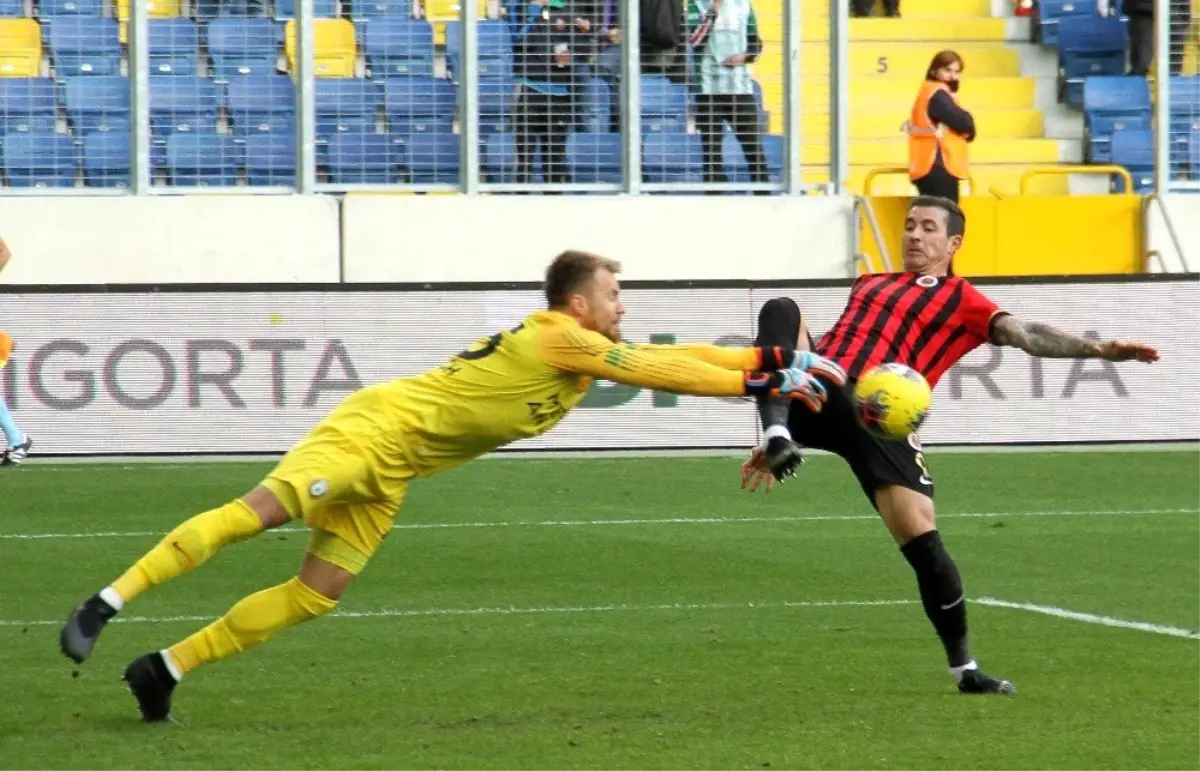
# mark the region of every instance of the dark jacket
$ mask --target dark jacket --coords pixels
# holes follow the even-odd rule
[[[1154,0],[1123,0],[1121,7],[1121,12],[1126,15],[1130,15],[1149,16],[1153,15],[1155,3]]]
[[[526,7],[522,24],[516,28],[514,50],[516,78],[532,82],[557,84],[569,87],[581,81],[584,74],[581,65],[588,49],[593,43],[595,35],[580,32],[573,21],[580,16],[569,5],[562,9],[531,4]],[[566,67],[557,64],[555,52],[561,46],[565,46],[570,55],[570,62]],[[563,28],[557,29],[561,19]]]
[[[929,100],[928,113],[931,120],[945,125],[955,132],[962,135],[970,142],[976,137],[976,131],[973,116],[967,111],[958,105],[951,96],[944,91],[939,91]]]

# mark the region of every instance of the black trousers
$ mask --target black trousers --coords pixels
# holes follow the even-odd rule
[[[1153,63],[1155,44],[1154,16],[1133,14],[1129,18],[1128,28],[1129,42],[1129,62],[1130,74],[1144,76],[1148,74]],[[1187,38],[1189,31],[1189,22],[1182,14],[1172,13],[1169,30],[1170,42],[1169,58],[1170,62],[1170,73],[1177,75],[1181,73]]]
[[[558,184],[570,182],[566,160],[567,135],[574,119],[571,95],[552,95],[541,93],[523,85],[519,89],[514,112],[515,134],[515,150],[514,181],[519,184],[531,183],[533,161],[539,140],[542,147],[542,165],[543,177],[547,183]]]
[[[959,190],[960,180],[949,173],[939,159],[933,166],[928,174],[921,178],[912,181],[921,195],[931,195],[946,198],[956,203],[959,201]]]
[[[696,97],[697,110],[696,125],[701,135],[704,177],[705,183],[726,183],[727,178],[724,172],[722,146],[725,122],[729,124],[741,145],[748,164],[751,182],[766,183],[770,180],[761,141],[761,128],[754,94],[701,94]]]

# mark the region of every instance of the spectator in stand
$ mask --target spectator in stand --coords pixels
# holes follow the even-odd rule
[[[761,140],[762,128],[749,67],[762,52],[762,42],[758,35],[756,18],[750,0],[689,0],[688,23],[691,44],[697,64],[696,125],[701,135],[704,179],[706,183],[725,183],[727,179],[724,173],[722,147],[725,123],[728,123],[742,147],[753,183],[768,183],[769,177]]]
[[[968,144],[975,138],[976,132],[973,116],[958,103],[957,96],[963,65],[961,57],[955,51],[943,50],[933,57],[913,106],[910,118],[903,127],[909,138],[909,177],[921,195],[939,196],[958,202],[960,181],[968,177]]]
[[[1154,25],[1156,0],[1122,0],[1121,12],[1128,16],[1129,56],[1129,71],[1131,75],[1148,76],[1153,61],[1156,35]],[[1171,74],[1181,74],[1185,50],[1191,26],[1190,0],[1167,0],[1169,11],[1169,28],[1170,48],[1169,57]]]
[[[592,21],[572,9],[568,0],[533,0],[525,10],[524,17],[516,35],[515,55],[517,94],[514,111],[515,135],[515,159],[514,178],[517,183],[529,184],[536,147],[541,144],[543,173],[546,183],[557,184],[569,182],[565,155],[567,135],[575,121],[574,98],[578,86],[586,76],[585,57],[591,43]]]

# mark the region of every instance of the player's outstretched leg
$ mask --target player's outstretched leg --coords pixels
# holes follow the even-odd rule
[[[765,444],[763,448],[765,460],[773,476],[780,482],[795,475],[797,468],[804,462],[800,446],[793,441],[787,428],[790,400],[780,398],[758,397],[758,407],[764,431]],[[788,297],[770,299],[760,308],[755,346],[775,346],[800,350],[808,349],[808,337],[798,305]]]
[[[939,533],[934,526],[933,501],[927,496],[896,484],[878,489],[875,499],[881,515],[901,547],[901,551],[915,572],[923,608],[945,648],[950,672],[960,692],[976,694],[988,693],[1011,694],[1015,690],[1011,682],[990,677],[980,671],[969,650],[965,593],[957,566],[945,549]]]
[[[112,584],[86,600],[73,611],[60,633],[60,647],[63,654],[79,664],[88,658],[106,624],[127,604],[149,589],[179,576],[204,563],[222,547],[251,537],[270,527],[276,527],[290,520],[290,516],[275,495],[260,486],[242,498],[190,518],[172,531]]]
[[[284,583],[249,596],[236,603],[224,616],[167,649],[146,654],[134,660],[125,671],[124,678],[146,722],[160,722],[169,720],[172,696],[176,685],[199,666],[223,660],[256,647],[278,632],[328,613],[336,607],[338,599],[355,577],[353,573],[312,554],[310,548],[298,576]],[[313,537],[315,542],[329,535],[319,533]]]
[[[8,465],[17,464],[27,458],[32,444],[32,439],[20,430],[12,418],[4,399],[0,395],[0,437],[3,441],[0,451],[0,465]],[[0,356],[0,366],[4,359]]]

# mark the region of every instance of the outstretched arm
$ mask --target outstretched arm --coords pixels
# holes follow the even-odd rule
[[[630,344],[634,350],[665,358],[686,358],[698,360],[723,369],[738,371],[754,371],[776,368],[763,366],[761,348],[738,348],[704,344],[686,344]]]
[[[1047,324],[1017,319],[1010,315],[1004,314],[994,319],[991,338],[995,344],[1016,347],[1034,356],[1053,358],[1102,358],[1112,361],[1124,361],[1134,359],[1145,362],[1157,361],[1159,357],[1156,349],[1141,343],[1122,340],[1095,341],[1069,334]]]

